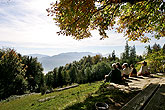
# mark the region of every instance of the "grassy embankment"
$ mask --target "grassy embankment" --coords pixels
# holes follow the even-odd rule
[[[54,92],[49,94],[43,95],[37,94],[33,95],[25,96],[19,99],[12,100],[8,102],[3,101],[3,102],[0,103],[0,110],[59,110],[63,109],[68,110],[93,110],[95,107],[95,103],[98,102],[104,102],[110,105],[111,105],[117,109],[118,109],[134,96],[137,92],[135,93],[126,93],[117,89],[108,89],[109,84],[107,82],[105,85],[101,85],[104,83],[100,82],[96,82],[91,84],[83,84],[77,87],[62,91],[58,92]],[[39,102],[38,100],[46,98],[50,98],[48,97],[53,97],[48,100],[43,102]]]

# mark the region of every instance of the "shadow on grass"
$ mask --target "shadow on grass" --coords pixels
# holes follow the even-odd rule
[[[137,94],[139,91],[130,92],[128,93],[120,90],[120,89],[108,84],[109,83],[103,83],[100,87],[95,93],[89,94],[88,95],[87,97],[86,95],[86,99],[82,102],[77,103],[73,105],[67,107],[65,110],[96,110],[95,105],[95,103],[100,102],[107,103],[110,107],[111,108],[115,109],[116,110],[120,109],[121,107]]]

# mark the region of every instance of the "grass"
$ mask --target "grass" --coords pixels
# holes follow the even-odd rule
[[[14,100],[7,102],[1,102],[0,105],[0,110],[59,110],[63,109],[67,106],[72,105],[76,103],[84,100],[88,95],[89,94],[94,92],[97,91],[101,83],[102,82],[97,82],[95,83],[90,84],[92,85],[87,84],[83,84],[77,87],[62,91],[58,92],[54,92],[49,94],[43,95],[38,94],[26,96],[19,99]],[[40,102],[37,100],[42,99],[43,99],[47,97],[52,97],[50,96],[55,96],[54,98],[44,102]]]
[[[106,103],[111,106],[112,109],[113,107],[113,110],[117,110],[119,109],[133,97],[140,91],[125,93],[127,92],[122,91],[117,88],[113,88],[113,89],[107,87],[111,86],[107,83],[106,83],[102,85],[101,85],[98,90],[98,91],[94,92],[96,93],[89,94],[89,96],[82,102],[77,103],[71,106],[66,106],[68,107],[64,109],[67,110],[96,110],[95,107],[95,103],[100,102]]]
[[[94,82],[96,83],[86,84],[81,84],[80,86],[66,90],[58,92],[54,92],[49,94],[43,95],[37,94],[21,97],[23,98],[13,100],[8,102],[1,102],[0,105],[0,110],[91,110],[95,109],[95,103],[98,102],[104,102],[110,105],[116,106],[116,104],[121,105],[125,104],[131,98],[136,94],[134,93],[126,93],[117,89],[113,89],[111,90],[107,88],[109,85],[108,83],[104,84],[101,82]],[[44,102],[40,102],[37,100],[43,99],[48,97],[52,97],[53,96],[51,99]],[[120,107],[116,107],[117,109],[121,107],[120,105]]]

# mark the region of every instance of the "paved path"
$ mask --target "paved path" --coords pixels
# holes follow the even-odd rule
[[[111,89],[115,88],[119,88],[121,90],[129,93],[131,91],[138,91],[143,89],[149,85],[151,83],[157,83],[161,85],[161,84],[165,84],[165,76],[161,77],[146,77],[140,76],[138,77],[131,77],[128,79],[126,79],[126,83],[122,84],[118,84],[110,83],[110,84],[109,88]],[[124,104],[120,103],[115,103],[115,105],[110,105],[109,110],[119,110],[122,106]],[[111,86],[112,85],[114,86]]]
[[[116,87],[121,89],[122,90],[126,91],[127,92],[137,90],[141,90],[151,83],[154,83],[165,84],[165,77],[146,77],[141,76],[137,77],[131,77],[125,81],[127,83],[123,84],[118,85],[120,84],[113,84],[112,82],[112,86],[113,85]]]

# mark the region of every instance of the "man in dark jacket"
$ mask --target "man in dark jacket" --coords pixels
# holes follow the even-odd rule
[[[109,82],[118,83],[120,83],[122,78],[121,79],[121,74],[120,69],[119,71],[116,67],[116,65],[114,62],[112,65],[112,69],[113,68],[109,74],[105,76],[107,82],[109,79]]]

